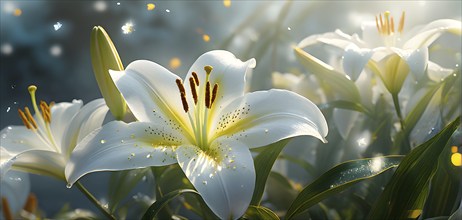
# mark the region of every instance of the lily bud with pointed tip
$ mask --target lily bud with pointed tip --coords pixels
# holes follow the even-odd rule
[[[93,69],[97,82],[103,97],[113,116],[118,120],[122,120],[127,110],[125,101],[112,80],[109,74],[109,70],[114,70],[119,71],[124,70],[124,68],[117,51],[109,36],[101,26],[95,26],[92,31],[91,36],[91,46],[90,50]]]

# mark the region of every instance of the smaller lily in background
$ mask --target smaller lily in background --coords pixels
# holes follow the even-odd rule
[[[243,62],[227,51],[211,51],[200,56],[192,66],[184,81],[163,67],[153,62],[142,60],[132,62],[125,71],[111,71],[111,75],[117,87],[124,97],[131,111],[139,121],[127,124],[119,121],[111,122],[87,136],[74,150],[65,171],[68,182],[72,184],[84,175],[93,172],[115,170],[123,170],[155,166],[162,166],[177,163],[213,212],[221,219],[237,219],[247,210],[254,190],[256,177],[252,155],[249,149],[268,145],[283,139],[303,135],[309,135],[324,141],[328,131],[327,123],[322,113],[311,101],[293,92],[282,90],[274,90],[245,93],[245,76],[255,65],[254,59]]]
[[[29,175],[26,173],[15,171],[9,171],[1,176],[1,186],[2,190],[0,191],[1,195],[1,202],[0,217],[1,219],[10,220],[18,218],[20,216],[20,212],[26,204],[30,190],[30,184]]]
[[[364,22],[362,26],[362,39],[357,34],[351,35],[346,34],[339,30],[333,32],[317,35],[310,36],[301,41],[297,47],[301,49],[316,44],[326,44],[339,49],[342,60],[342,67],[343,71],[351,80],[356,81],[366,66],[373,72],[380,77],[388,90],[393,94],[398,94],[409,72],[413,74],[416,79],[420,79],[425,75],[427,66],[429,62],[429,46],[444,33],[449,33],[461,35],[461,22],[456,20],[446,19],[437,20],[425,25],[406,32],[405,29],[405,12],[402,12],[399,22],[396,22],[390,12],[386,11],[383,15],[377,15],[374,22]],[[319,65],[327,65],[320,60],[316,60]]]
[[[1,131],[1,137],[2,139],[0,147],[1,157],[0,156],[2,176],[4,176],[9,169],[19,170],[36,174],[51,176],[65,181],[64,173],[64,169],[72,151],[79,141],[83,139],[87,134],[101,126],[107,113],[108,109],[103,99],[97,99],[83,106],[82,100],[75,100],[71,103],[65,102],[55,104],[42,101],[37,106],[35,93],[38,87],[32,85],[28,88],[31,98],[33,108],[35,112],[34,117],[27,106],[24,110],[18,109],[19,115],[25,126],[8,126]]]

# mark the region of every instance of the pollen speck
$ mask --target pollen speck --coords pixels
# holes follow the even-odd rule
[[[148,3],[147,6],[147,10],[150,11],[154,10],[155,8],[155,4],[151,3]]]

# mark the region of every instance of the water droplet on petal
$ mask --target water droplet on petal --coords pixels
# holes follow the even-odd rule
[[[99,142],[102,144],[105,144],[106,142],[107,141],[103,139]]]
[[[265,133],[268,133],[270,131],[267,129],[265,129]]]
[[[68,189],[72,187],[72,185],[71,184],[67,184],[66,186]]]
[[[131,153],[130,156],[133,157],[135,156],[135,153]]]
[[[147,158],[151,158],[152,157],[151,154],[147,154],[146,157]]]
[[[201,182],[205,185],[207,185],[207,181],[206,182],[205,180]]]
[[[7,107],[6,113],[7,112],[9,112],[11,108],[12,107]]]
[[[164,10],[168,13],[171,11],[168,9]]]
[[[213,174],[209,174],[209,178],[213,178],[214,175]]]

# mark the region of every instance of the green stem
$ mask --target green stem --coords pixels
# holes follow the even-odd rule
[[[404,130],[405,129],[405,125],[401,111],[399,103],[398,95],[396,94],[392,94],[393,101],[395,109],[395,110],[400,121],[401,126],[401,130]]]
[[[78,180],[75,184],[80,191],[99,209],[108,219],[115,220],[116,218],[105,208],[103,206],[86,188],[85,188]]]

